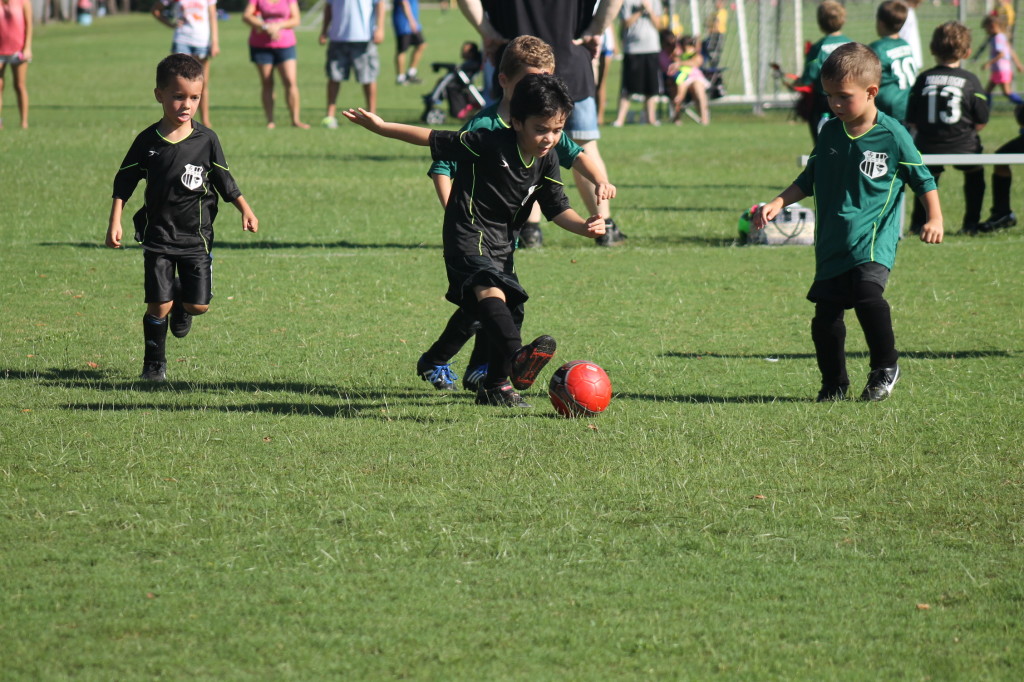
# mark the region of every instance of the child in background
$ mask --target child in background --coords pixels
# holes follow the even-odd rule
[[[899,32],[905,22],[907,15],[907,6],[897,0],[888,0],[879,5],[876,15],[876,29],[880,39],[869,45],[879,58],[882,69],[881,83],[875,105],[882,111],[900,121],[905,121],[908,96],[916,76],[917,71],[911,46],[899,36]]]
[[[419,11],[419,0],[395,0],[392,12],[392,21],[396,38],[396,83],[400,85],[421,83],[418,73],[418,66],[427,44],[423,35]],[[412,48],[408,69],[405,68],[406,54]]]
[[[709,124],[709,116],[707,90],[709,82],[700,67],[703,63],[703,57],[698,51],[698,41],[696,37],[687,35],[678,39],[670,29],[665,29],[660,32],[662,50],[659,54],[659,67],[663,76],[665,92],[671,101],[673,123],[679,124],[684,102],[689,95],[697,102],[700,122],[703,126]]]
[[[363,109],[344,111],[345,117],[377,134],[421,146],[429,146],[433,159],[458,162],[446,210],[443,231],[444,257],[449,286],[445,297],[460,308],[468,319],[479,319],[487,335],[489,350],[488,371],[476,396],[476,403],[518,408],[529,406],[516,390],[529,388],[556,351],[555,339],[544,334],[524,347],[514,311],[529,298],[520,283],[514,264],[514,245],[533,202],[539,202],[546,216],[559,226],[578,235],[595,238],[605,232],[605,220],[598,214],[584,220],[570,206],[562,186],[556,155],[552,154],[574,105],[564,85],[555,75],[529,74],[517,84],[510,106],[511,129],[466,131],[437,131],[383,120]]]
[[[204,72],[204,88],[200,104],[201,119],[204,126],[210,127],[209,103],[210,60],[219,54],[219,32],[216,0],[160,0],[152,7],[152,14],[159,21],[174,30],[170,53],[191,54],[203,64]]]
[[[134,217],[135,237],[143,249],[147,311],[143,319],[145,349],[141,379],[158,382],[166,380],[165,342],[168,326],[175,337],[182,338],[190,332],[193,316],[207,312],[212,296],[212,272],[213,222],[218,210],[217,193],[242,213],[242,229],[256,233],[259,223],[230,174],[217,134],[193,120],[203,91],[203,65],[191,55],[173,54],[158,63],[155,96],[164,111],[161,120],[142,131],[135,139],[114,179],[113,201],[105,243],[110,248],[121,248],[123,236],[121,221],[123,209],[140,181],[146,179],[145,200]]]
[[[978,133],[989,120],[989,106],[979,79],[960,65],[971,53],[969,28],[957,22],[946,22],[935,29],[929,47],[939,65],[920,74],[912,89],[908,102],[906,122],[914,134],[916,147],[924,154],[974,154],[983,151]],[[956,169],[964,173],[963,188],[966,206],[962,224],[962,233],[975,234],[978,230],[985,190],[985,177],[983,166],[956,165]],[[913,234],[920,234],[926,218],[923,205],[915,201],[912,213],[910,229]],[[930,170],[938,185],[944,166],[930,166]]]
[[[870,372],[860,400],[879,401],[889,397],[900,375],[889,304],[883,296],[900,237],[900,194],[907,183],[928,208],[928,217],[920,236],[925,243],[941,243],[943,236],[941,209],[937,189],[905,127],[874,106],[881,77],[881,64],[869,47],[851,42],[835,49],[821,69],[821,81],[835,116],[824,123],[807,166],[792,185],[754,214],[754,229],[761,229],[787,206],[808,196],[814,196],[818,221],[814,248],[816,261],[815,280],[806,297],[816,305],[811,327],[822,384],[816,400],[822,402],[846,399],[850,382],[846,367],[844,310],[854,308],[870,351]]]
[[[997,85],[1006,97],[1016,104],[1024,104],[1024,98],[1012,90],[1013,72],[1014,66],[1018,72],[1024,71],[1024,67],[1011,46],[1005,32],[1006,28],[1001,17],[993,16],[987,16],[983,21],[982,25],[988,35],[987,44],[989,48],[989,60],[984,63],[984,67],[990,71],[990,75],[985,92],[991,106],[992,92]]]
[[[9,64],[11,68],[20,117],[20,125],[22,129],[28,129],[29,99],[27,89],[27,73],[28,65],[32,58],[32,30],[33,12],[31,0],[0,0],[0,114],[2,114],[2,99],[5,71]],[[0,118],[0,130],[4,127]]]
[[[991,182],[992,186],[992,208],[990,218],[979,225],[979,232],[986,232],[1013,227],[1018,223],[1015,214],[1012,210],[1010,198],[1012,181],[1012,173],[1010,165],[994,165]],[[1015,109],[1015,118],[1019,128],[1019,135],[997,149],[996,154],[1024,154],[1024,105],[1018,105]]]
[[[488,370],[488,351],[486,342],[478,332],[480,325],[476,319],[470,317],[460,308],[453,313],[440,337],[417,361],[417,374],[439,390],[452,390],[458,377],[451,369],[450,362],[470,338],[477,334],[475,344],[462,381],[463,389],[477,391]],[[515,88],[524,77],[531,74],[553,74],[555,69],[555,56],[548,44],[534,36],[519,36],[501,48],[496,56],[498,60],[498,83],[504,95],[499,102],[486,107],[464,126],[462,130],[500,130],[509,128],[511,101]],[[594,164],[579,145],[563,134],[555,147],[560,167],[578,169],[595,187],[598,201],[615,197],[615,187],[609,183],[602,164]],[[428,170],[443,208],[447,208],[457,164],[445,161],[435,161]],[[520,233],[518,248],[524,248],[525,235],[532,235],[532,245],[541,244],[540,208],[535,204]],[[521,324],[523,313],[522,305],[513,310],[517,324]]]
[[[902,0],[907,7],[908,11],[906,20],[899,32],[899,37],[906,41],[911,47],[915,65],[917,72],[924,68],[924,55],[921,43],[920,34],[916,12],[916,8],[921,4],[922,0]]]
[[[656,109],[658,96],[660,92],[658,58],[660,47],[658,30],[656,24],[659,16],[652,0],[625,0],[620,11],[621,27],[621,45],[623,54],[622,79],[617,116],[612,125],[617,128],[625,124],[629,112],[631,95],[641,95],[644,99],[645,120],[652,125],[658,125]]]

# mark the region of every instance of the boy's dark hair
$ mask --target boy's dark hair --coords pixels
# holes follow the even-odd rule
[[[675,47],[678,41],[678,38],[674,32],[670,29],[666,28],[659,31],[659,39],[662,50],[669,50]]]
[[[906,5],[898,0],[887,0],[879,5],[876,14],[876,19],[885,30],[886,35],[890,35],[898,33],[903,27],[906,21],[909,11]]]
[[[931,53],[941,62],[952,62],[967,58],[970,53],[971,37],[969,29],[961,23],[954,21],[950,21],[940,25],[934,30],[930,44]]]
[[[175,77],[179,77],[191,81],[203,79],[203,65],[193,56],[181,53],[176,53],[165,58],[157,65],[156,76],[156,86],[161,89],[167,87]]]
[[[842,45],[835,49],[823,64],[820,74],[822,80],[827,79],[836,82],[851,80],[863,86],[880,85],[881,79],[881,64],[876,54],[867,46],[859,43],[851,42]]]
[[[563,81],[554,75],[542,74],[528,74],[517,84],[510,103],[510,117],[523,123],[530,115],[548,118],[562,114],[567,118],[573,112],[574,104]]]
[[[534,36],[524,35],[517,37],[503,46],[498,57],[498,72],[509,78],[514,78],[527,68],[534,68],[550,73],[554,73],[555,67],[555,56],[551,47],[543,40]]]
[[[825,0],[819,6],[817,10],[817,22],[820,29],[823,33],[829,34],[837,32],[844,26],[846,19],[846,11],[844,6],[835,0]]]

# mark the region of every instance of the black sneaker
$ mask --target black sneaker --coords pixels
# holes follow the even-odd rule
[[[627,238],[625,234],[620,231],[613,219],[609,218],[605,220],[606,233],[595,240],[598,246],[618,246],[623,245]]]
[[[517,390],[525,390],[532,386],[539,373],[555,354],[556,348],[556,341],[552,336],[542,335],[529,344],[517,351],[512,360],[511,383]]]
[[[898,366],[887,368],[883,368],[872,370],[869,375],[867,384],[859,399],[865,401],[880,401],[884,400],[890,396],[900,376],[900,371]]]
[[[519,408],[529,408],[531,407],[513,387],[510,383],[506,382],[499,386],[492,388],[481,387],[477,392],[475,403],[479,405],[489,405]]]
[[[154,361],[148,361],[144,363],[140,378],[145,381],[162,382],[166,380],[166,362]]]
[[[522,229],[519,237],[518,244],[518,248],[536,248],[542,246],[543,238],[541,229],[538,224],[528,223]]]
[[[426,359],[424,354],[418,360],[416,370],[421,379],[433,385],[436,390],[453,391],[456,389],[455,383],[458,377],[452,370],[450,364],[434,365],[430,363]]]
[[[979,230],[985,232],[990,232],[999,229],[1005,229],[1016,226],[1017,222],[1015,213],[1011,212],[1002,216],[990,216],[989,220],[979,225]]]
[[[837,385],[823,384],[817,396],[816,401],[820,403],[847,400],[849,385]]]
[[[407,75],[405,81],[406,84],[421,84],[422,80],[416,75]]]
[[[972,223],[964,222],[959,233],[968,236],[976,236],[979,232],[980,228],[980,224],[971,222]]]
[[[180,338],[187,336],[191,329],[193,316],[186,311],[180,300],[175,300],[170,313],[169,328],[171,332],[175,337]]]
[[[462,380],[462,385],[465,390],[476,392],[481,388],[488,371],[488,365],[484,364],[476,367],[467,367]]]

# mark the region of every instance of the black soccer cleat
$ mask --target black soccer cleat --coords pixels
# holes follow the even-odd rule
[[[534,248],[541,247],[543,243],[543,235],[540,227],[535,223],[527,223],[521,230],[518,242],[518,248]]]
[[[870,401],[875,402],[884,400],[890,396],[900,376],[900,371],[898,366],[894,366],[889,368],[881,368],[873,370],[869,373],[868,382],[860,397],[861,401]]]
[[[468,391],[477,392],[483,385],[483,381],[486,377],[488,370],[488,364],[472,367],[467,366],[462,379],[462,385],[464,389]]]
[[[188,335],[191,329],[193,316],[184,309],[183,303],[179,300],[175,300],[169,316],[169,328],[172,334],[177,338],[182,338]]]
[[[434,365],[427,361],[424,354],[418,360],[416,370],[421,379],[433,385],[436,390],[453,391],[456,389],[455,383],[458,377],[452,370],[450,364]]]
[[[627,238],[625,234],[621,232],[613,219],[609,218],[605,220],[606,230],[604,235],[598,237],[595,241],[600,246],[619,246],[624,244]]]
[[[817,396],[816,401],[820,403],[827,402],[842,401],[847,399],[849,386],[845,385],[823,384]]]
[[[513,387],[508,381],[499,386],[492,388],[481,387],[476,393],[475,403],[479,405],[487,405],[517,408],[529,408],[531,407]]]
[[[1005,229],[1016,226],[1017,222],[1015,213],[1011,212],[1002,216],[992,216],[985,222],[979,224],[979,231],[985,232],[989,232],[1001,229]]]
[[[144,361],[142,372],[140,376],[142,380],[154,382],[164,382],[166,379],[166,362],[154,361]]]
[[[510,381],[517,390],[525,390],[532,386],[540,372],[556,353],[556,341],[552,336],[542,335],[529,344],[523,347],[513,355]]]

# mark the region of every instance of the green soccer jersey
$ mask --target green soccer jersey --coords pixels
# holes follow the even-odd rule
[[[498,102],[481,110],[459,130],[461,131],[494,130],[508,129],[512,127],[502,119],[498,113]],[[578,155],[583,152],[582,147],[577,144],[567,135],[563,133],[555,149],[561,166],[570,170]],[[445,175],[453,178],[455,172],[455,162],[443,161],[435,161],[428,170],[428,175]]]
[[[834,118],[825,122],[806,168],[794,182],[804,194],[814,197],[816,216],[815,252],[816,258],[816,281],[836,277],[863,263],[875,262],[892,269],[900,231],[900,199],[905,184],[909,184],[917,196],[936,189],[936,183],[921,158],[908,132],[898,121],[882,112],[878,112],[877,122],[869,131],[856,138],[849,136],[842,121]]]
[[[835,49],[844,44],[851,42],[848,37],[841,35],[827,35],[819,41],[811,46],[806,55],[804,70],[799,80],[802,84],[812,86],[815,92],[823,97],[824,93],[821,85],[820,78],[821,67]]]
[[[900,121],[905,121],[909,94],[916,78],[916,65],[911,46],[904,39],[884,37],[869,45],[880,60],[882,71],[880,88],[875,102],[879,109]]]

